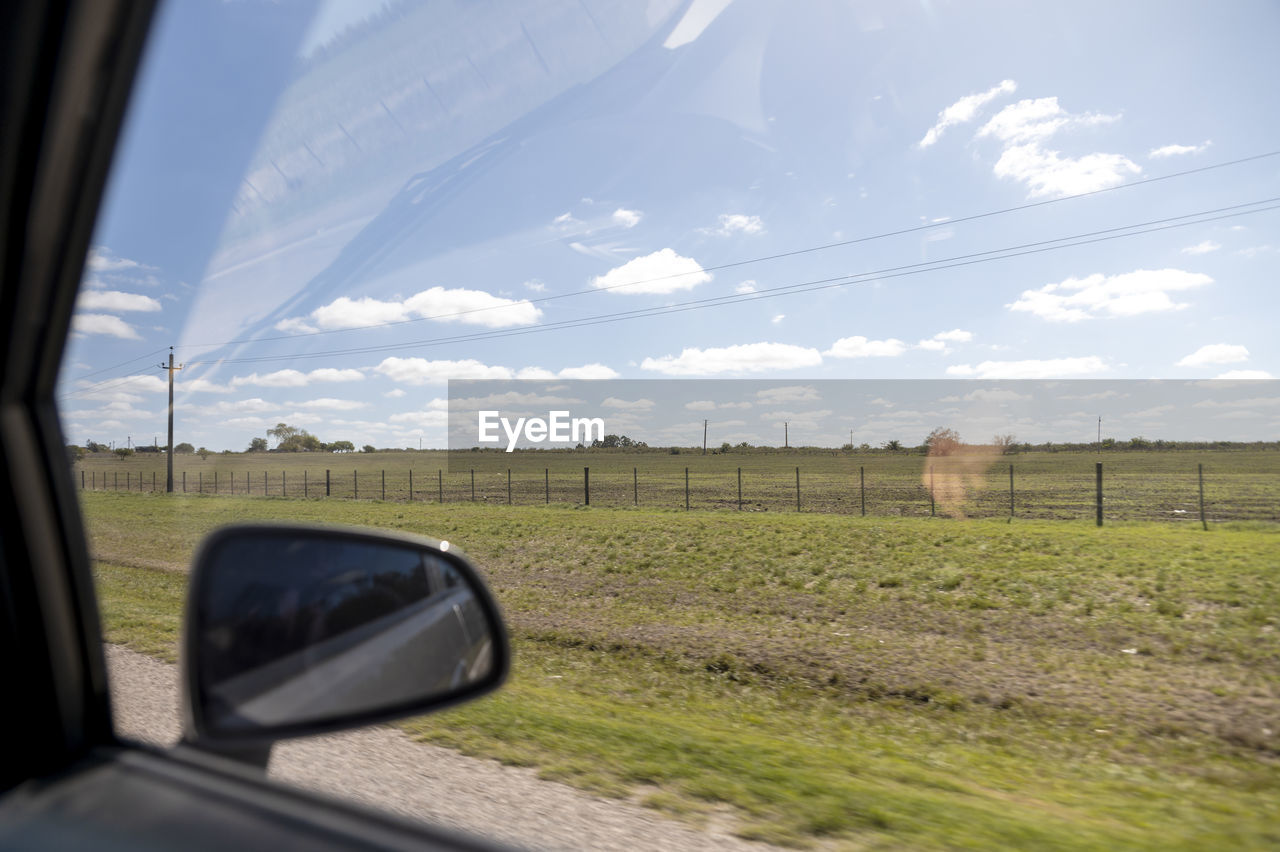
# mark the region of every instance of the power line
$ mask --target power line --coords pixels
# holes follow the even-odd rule
[[[153,357],[154,355],[163,353],[167,350],[162,348],[128,360],[112,366],[103,368],[76,378],[83,380],[105,372],[109,372],[130,364]]]
[[[876,234],[812,246],[701,268],[702,272],[712,272],[850,246],[960,224],[1147,185],[1280,156],[1280,149],[1243,158],[1208,165],[1086,192],[1014,206]],[[201,348],[273,341],[375,329],[435,320],[449,319],[496,310],[508,310],[517,305],[546,303],[551,301],[675,279],[698,273],[676,273],[601,287],[594,287],[540,297],[523,299],[503,305],[488,306],[453,312],[338,329],[326,329],[290,334],[231,340],[218,343],[200,343],[184,344],[183,348]]]
[[[709,297],[669,305],[615,312],[522,328],[478,332],[393,344],[330,350],[310,353],[290,353],[187,363],[190,368],[208,363],[221,364],[268,363],[301,359],[413,349],[539,333],[682,312],[852,285],[870,280],[903,277],[1162,231],[1277,209],[1280,196],[1250,202],[1074,235],[900,266],[847,274],[764,289],[750,293]],[[62,400],[129,384],[138,376],[130,375],[105,381],[65,394]]]
[[[710,297],[669,305],[615,312],[522,328],[479,332],[393,344],[329,350],[309,353],[289,353],[241,358],[218,359],[207,363],[228,364],[266,363],[299,359],[395,351],[576,328],[638,318],[663,315],[840,287],[878,279],[898,278],[1053,251],[1280,209],[1280,196],[1251,202],[1064,237],[911,264],[837,276],[770,288],[750,293]]]

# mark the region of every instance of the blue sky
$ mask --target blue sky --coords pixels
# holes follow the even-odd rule
[[[173,344],[180,363],[176,440],[237,450],[281,420],[331,439],[390,446],[443,446],[448,379],[968,379],[1262,379],[1280,376],[1277,334],[1280,209],[1280,155],[1194,172],[1280,149],[1276,4],[1079,3],[1021,8],[993,3],[584,2],[438,5],[326,3],[304,15],[299,4],[173,3],[162,10],[129,116],[88,266],[60,388],[68,441],[163,439],[165,387],[158,365]],[[1276,438],[1276,408],[1259,404],[1255,417],[1233,418],[1232,437]]]

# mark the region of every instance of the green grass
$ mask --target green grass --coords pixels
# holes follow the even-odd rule
[[[84,497],[109,640],[171,660],[184,585],[181,570],[204,532],[229,520],[277,518],[363,524],[448,538],[469,552],[485,570],[513,628],[516,655],[512,681],[498,694],[453,711],[404,724],[414,735],[474,754],[538,768],[542,774],[608,795],[639,795],[653,807],[697,821],[727,804],[742,835],[801,846],[822,838],[871,847],[1264,848],[1280,842],[1275,814],[1280,806],[1280,531],[1271,525],[1225,525],[1206,533],[1188,526],[975,521],[670,511],[142,496],[86,493]]]
[[[1204,464],[1206,513],[1210,521],[1280,520],[1280,451],[1213,451],[1110,452],[1100,456],[1079,452],[1034,452],[994,458],[972,470],[957,473],[946,460],[930,460],[921,455],[799,450],[771,452],[710,454],[611,451],[445,453],[441,451],[335,454],[214,454],[203,460],[193,454],[175,457],[175,488],[187,492],[316,498],[324,494],[326,469],[332,498],[382,499],[397,501],[408,501],[413,471],[413,502],[472,502],[472,470],[475,478],[474,502],[506,504],[508,468],[511,472],[511,501],[517,505],[584,502],[583,467],[590,467],[590,499],[595,507],[685,508],[685,468],[689,468],[689,502],[697,510],[738,511],[737,469],[741,469],[744,512],[796,512],[795,468],[801,468],[801,511],[861,515],[864,480],[867,514],[876,517],[922,517],[931,515],[928,467],[933,464],[936,513],[1007,519],[1010,510],[1009,465],[1015,468],[1014,512],[1021,518],[1092,520],[1095,509],[1095,462],[1104,461],[1104,510],[1108,519],[1199,522],[1197,464]],[[98,455],[78,464],[73,475],[89,490],[164,490],[164,457],[139,455],[125,461]]]

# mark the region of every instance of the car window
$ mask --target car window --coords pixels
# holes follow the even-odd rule
[[[164,3],[155,22],[81,286],[58,391],[62,426],[89,533],[117,706],[177,706],[137,672],[173,672],[188,566],[201,537],[226,522],[276,519],[397,529],[451,542],[484,568],[512,629],[513,681],[479,702],[382,731],[421,765],[436,746],[492,766],[519,766],[672,834],[608,835],[610,819],[565,820],[549,841],[532,793],[504,817],[480,796],[451,812],[422,804],[426,782],[381,760],[366,785],[336,783],[316,767],[370,756],[364,739],[276,747],[275,776],[527,845],[863,844],[893,846],[1263,846],[1275,838],[1280,589],[1274,576],[1280,463],[1279,310],[1280,121],[1275,3],[1039,6],[690,0],[435,3],[326,1],[318,4]],[[320,600],[427,597],[464,585],[449,564],[408,560],[373,592],[345,582],[342,551],[320,548],[262,574],[259,599],[216,601],[227,643],[266,660],[300,650],[318,634],[304,618],[286,636],[253,631],[255,605],[296,587]],[[122,734],[165,742],[152,723],[133,721]],[[481,614],[457,605],[463,629],[483,633]]]

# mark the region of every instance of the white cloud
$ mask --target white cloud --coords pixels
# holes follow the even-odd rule
[[[390,422],[400,424],[406,424],[424,429],[447,427],[448,423],[448,410],[428,409],[419,411],[405,412],[394,414],[389,417]]]
[[[1125,317],[1148,313],[1184,309],[1188,304],[1175,302],[1170,294],[1203,286],[1214,282],[1208,275],[1175,269],[1142,270],[1111,276],[1098,273],[1082,278],[1069,278],[1059,283],[1052,283],[1038,289],[1024,291],[1016,301],[1006,306],[1011,310],[1027,312],[1052,321],[1071,322],[1102,317]]]
[[[116,316],[104,314],[88,313],[75,313],[72,319],[72,330],[81,334],[94,335],[105,335],[128,340],[137,340],[141,339],[133,327]]]
[[[707,231],[722,236],[730,236],[736,234],[758,235],[764,232],[764,224],[759,216],[742,214],[720,214],[718,227]]]
[[[822,363],[822,356],[816,349],[788,344],[763,342],[716,348],[685,348],[678,357],[669,355],[658,358],[644,358],[640,368],[670,375],[701,375],[723,373],[748,373],[816,366]]]
[[[1244,369],[1242,370],[1233,370],[1227,371],[1215,377],[1216,379],[1225,380],[1267,380],[1275,378],[1269,372],[1262,370],[1254,370]]]
[[[547,288],[545,283],[538,279],[531,279],[524,282],[524,287],[533,292],[538,293],[545,292]]]
[[[276,323],[274,328],[280,331],[305,334],[314,333],[319,330],[315,326],[300,318],[287,318]]]
[[[939,332],[930,338],[921,340],[916,344],[917,348],[929,351],[938,351],[945,354],[951,351],[948,343],[965,343],[973,341],[973,333],[959,328],[948,331]]]
[[[771,320],[771,324],[779,324],[785,319],[786,315],[784,314],[778,314],[773,316]]]
[[[786,386],[761,390],[756,393],[757,399],[764,404],[773,404],[785,402],[802,402],[817,401],[821,398],[814,387],[800,385],[802,386]]]
[[[954,365],[947,368],[946,373],[953,376],[986,379],[1039,379],[1062,378],[1106,372],[1109,368],[1103,359],[1097,356],[1037,360],[1033,359],[1014,361],[985,361],[975,366],[967,364]]]
[[[597,363],[592,363],[577,367],[566,367],[558,372],[557,377],[562,379],[585,380],[600,380],[617,378],[620,374],[605,365]]]
[[[604,407],[619,410],[642,411],[647,411],[653,408],[654,402],[648,399],[626,400],[614,397],[608,397],[600,403]]]
[[[393,399],[397,399],[406,396],[406,391],[400,388],[395,388],[390,391],[384,393],[382,396]]]
[[[111,290],[85,290],[80,293],[76,306],[78,310],[88,311],[141,312],[152,312],[159,311],[163,308],[158,300],[145,295]]]
[[[496,328],[533,324],[541,317],[541,310],[526,300],[516,300],[495,296],[483,291],[458,288],[450,289],[437,286],[419,292],[401,301],[387,301],[366,297],[354,299],[344,296],[311,312],[309,322],[300,318],[285,319],[276,324],[276,330],[291,331],[330,330],[373,326],[424,318]]]
[[[319,368],[308,372],[307,377],[311,382],[351,382],[364,380],[365,376],[361,370],[348,368]]]
[[[711,280],[712,276],[704,270],[696,260],[676,254],[671,248],[665,248],[650,254],[635,258],[603,275],[592,278],[590,283],[593,287],[629,294],[664,294],[691,289],[697,285]]]
[[[1061,130],[1095,126],[1116,121],[1120,117],[1095,113],[1071,114],[1062,109],[1056,97],[1023,100],[1004,108],[980,129],[977,137],[996,137],[1003,145],[1002,153],[993,170],[998,177],[1012,178],[1028,185],[1031,197],[1071,195],[1103,189],[1122,183],[1127,175],[1141,173],[1141,167],[1120,154],[1094,153],[1077,158],[1060,156],[1059,152],[1041,148],[1042,143]]]
[[[719,403],[709,400],[697,400],[685,404],[686,410],[704,412],[716,410],[735,410],[748,409],[752,407],[752,403],[748,402],[729,402]]]
[[[228,385],[220,385],[214,382],[204,378],[189,379],[191,380],[175,381],[176,391],[187,393],[201,392],[218,393],[227,393],[232,392],[233,388]]]
[[[981,388],[964,395],[961,399],[965,401],[990,402],[999,402],[1018,401],[1030,399],[1030,396],[1020,394],[1012,390],[1000,388]]]
[[[639,211],[631,210],[620,208],[613,212],[612,217],[613,222],[626,228],[632,228],[639,224],[644,215]]]
[[[288,404],[297,408],[307,410],[336,410],[341,411],[354,410],[366,407],[366,403],[354,400],[347,400],[332,398],[320,398],[313,400]]]
[[[205,406],[198,409],[199,413],[210,415],[237,414],[257,414],[280,411],[282,407],[280,404],[269,402],[260,398],[251,398],[235,401],[222,401],[210,406]]]
[[[1186,367],[1197,367],[1211,365],[1236,363],[1249,360],[1249,354],[1247,349],[1244,345],[1223,344],[1210,344],[1201,347],[1193,353],[1189,354],[1178,361],[1175,366]]]
[[[230,386],[236,387],[249,385],[263,387],[303,387],[316,382],[352,382],[364,379],[364,375],[359,369],[319,368],[306,373],[292,369],[285,369],[264,374],[253,373],[247,376],[235,376],[230,381]]]
[[[308,385],[306,373],[291,369],[285,369],[261,375],[254,373],[247,376],[239,376],[233,377],[230,383],[233,387],[248,385],[264,387],[302,387]]]
[[[87,269],[97,272],[119,272],[132,269],[143,270],[154,270],[154,268],[130,259],[117,256],[108,248],[104,246],[95,246],[90,248],[86,262]]]
[[[1017,87],[1014,80],[1005,80],[985,92],[972,94],[961,98],[956,102],[939,113],[937,121],[927,132],[918,144],[921,149],[934,145],[948,127],[971,121],[983,106],[1000,95],[1013,93]]]
[[[745,280],[736,286],[734,292],[738,294],[749,294],[757,291],[756,280]]]
[[[1175,156],[1200,153],[1207,149],[1212,144],[1212,140],[1207,140],[1199,145],[1188,146],[1184,145],[1172,144],[1152,149],[1149,153],[1149,157],[1154,159]]]
[[[871,340],[862,336],[852,336],[837,340],[824,354],[832,357],[843,358],[884,357],[893,357],[903,354],[907,348],[906,344],[897,339]]]
[[[552,380],[557,378],[556,374],[552,371],[535,366],[523,368],[517,372],[515,377],[520,380]]]
[[[547,381],[557,379],[580,380],[594,380],[618,378],[619,374],[610,367],[597,363],[592,363],[580,366],[562,368],[558,373],[536,366],[522,368],[516,372],[514,378],[521,380],[530,380]]]
[[[520,301],[494,296],[484,291],[464,289],[448,289],[436,286],[420,292],[406,299],[404,303],[409,312],[418,317],[438,317],[443,321],[454,321],[494,328],[533,324],[541,317],[541,310],[527,301]]]
[[[1194,255],[1200,255],[1216,251],[1222,248],[1220,244],[1212,240],[1205,240],[1197,244],[1185,247],[1181,251],[1184,253]]]
[[[1047,151],[1033,144],[1011,146],[1005,149],[994,167],[994,173],[1000,177],[1009,177],[1024,183],[1030,188],[1029,197],[1076,195],[1116,186],[1124,182],[1126,175],[1141,173],[1141,168],[1123,155],[1096,153],[1077,158],[1062,158],[1057,151]]]
[[[429,360],[421,358],[402,358],[393,356],[385,359],[373,369],[399,383],[414,385],[445,382],[451,379],[513,379],[513,371],[505,367],[486,365],[473,359],[457,360]]]
[[[984,125],[977,133],[978,138],[993,136],[1008,144],[1023,144],[1045,140],[1061,129],[1092,126],[1116,121],[1120,117],[1095,113],[1071,114],[1062,109],[1056,97],[1025,99],[1005,107]]]

